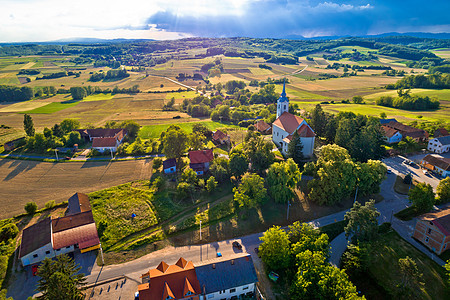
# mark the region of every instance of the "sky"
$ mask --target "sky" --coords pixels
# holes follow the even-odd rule
[[[95,38],[112,39],[116,38],[165,40],[196,36],[207,37],[227,37],[234,36],[279,38],[298,35],[306,37],[351,35],[352,36],[370,35],[391,32],[429,32],[433,33],[450,32],[450,0],[355,0],[349,1],[327,0],[146,0],[23,0],[0,0],[0,42],[34,42],[76,38]]]

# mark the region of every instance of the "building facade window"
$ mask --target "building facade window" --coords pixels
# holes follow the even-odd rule
[[[230,293],[232,293],[236,292],[236,289],[234,288],[232,289],[230,289]]]
[[[429,237],[426,237],[425,242],[429,243],[427,242],[429,242]]]
[[[38,254],[34,254],[33,257],[33,258],[37,258],[38,256]]]
[[[427,233],[430,234],[431,234],[432,230],[431,228],[428,228]]]
[[[50,254],[50,251],[46,251],[45,253],[46,255]]]

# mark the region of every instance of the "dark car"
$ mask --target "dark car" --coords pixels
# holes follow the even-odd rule
[[[232,244],[233,247],[238,249],[241,250],[242,249],[242,245],[238,242],[236,241],[235,240]]]

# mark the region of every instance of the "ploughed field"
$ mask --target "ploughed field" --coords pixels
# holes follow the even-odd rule
[[[24,213],[24,205],[28,202],[32,201],[37,203],[38,208],[43,208],[46,202],[53,200],[57,203],[68,200],[68,198],[76,192],[88,193],[109,187],[136,180],[141,180],[150,178],[151,172],[151,159],[141,160],[110,162],[80,162],[54,163],[20,160],[0,159],[0,188],[1,192],[0,203],[0,219],[1,219]]]

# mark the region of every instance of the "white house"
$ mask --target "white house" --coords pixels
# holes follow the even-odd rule
[[[55,253],[52,246],[51,221],[51,218],[49,217],[29,227],[24,229],[22,236],[22,241],[19,250],[19,257],[21,260],[23,266],[34,264],[43,260],[47,257],[51,258],[55,256]]]
[[[163,163],[163,170],[165,174],[171,174],[176,172],[176,159],[172,158],[173,159],[166,159]]]
[[[384,138],[385,140],[388,144],[397,143],[401,141],[403,136],[402,135],[398,130],[385,126],[381,125],[383,126],[381,126],[384,132]]]
[[[433,155],[427,155],[421,160],[421,165],[427,169],[439,174],[444,177],[450,176],[450,160],[449,158],[445,158]]]
[[[429,141],[427,149],[430,151],[437,153],[444,153],[450,151],[450,136],[443,136],[441,137],[435,138]]]
[[[280,148],[283,155],[287,154],[288,145],[291,141],[294,133],[297,131],[303,146],[302,152],[305,157],[311,157],[313,154],[315,137],[315,133],[305,120],[288,112],[289,106],[289,100],[286,96],[285,87],[285,83],[283,86],[283,90],[280,97],[277,102],[277,119],[273,122],[272,131],[272,138],[274,143]]]
[[[238,299],[239,296],[255,293],[255,286],[258,281],[252,259],[248,253],[246,256],[219,262],[211,263],[201,266],[196,266],[195,270],[199,283],[202,288],[203,295],[200,299],[210,300],[233,299]]]

